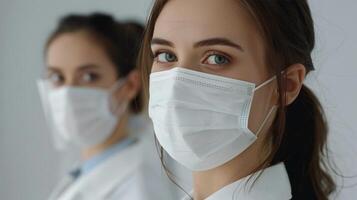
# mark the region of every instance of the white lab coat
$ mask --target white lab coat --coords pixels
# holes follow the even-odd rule
[[[166,189],[162,180],[162,174],[156,174],[160,170],[154,171],[151,166],[144,163],[143,152],[144,151],[142,142],[137,142],[132,145],[112,156],[96,167],[96,168],[74,181],[70,176],[64,178],[56,188],[49,199],[52,200],[136,200],[167,199],[168,193],[164,194]],[[155,177],[154,179],[149,177]]]
[[[259,172],[256,173],[256,174],[248,176],[226,186],[222,188],[218,191],[214,193],[204,200],[289,200],[292,198],[291,191],[291,187],[288,175],[284,164],[282,163],[270,167],[265,169],[258,178]],[[189,200],[191,197],[186,197],[181,200]],[[256,179],[256,182],[253,181]]]

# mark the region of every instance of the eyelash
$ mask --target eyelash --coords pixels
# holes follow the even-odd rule
[[[61,73],[53,72],[48,72],[45,76],[46,79],[50,79],[56,76],[63,78],[63,75]]]
[[[175,55],[176,58],[176,55],[172,52],[168,50],[157,50],[157,51],[152,53],[153,57],[153,60],[156,62],[160,63],[161,62],[157,61],[158,56],[163,53],[165,53]]]
[[[204,59],[201,60],[201,62],[207,61],[207,59],[211,56],[215,56],[213,55],[220,56],[224,57],[227,61],[227,63],[225,64],[219,65],[222,66],[227,65],[231,63],[232,61],[232,60],[231,56],[230,56],[225,53],[215,50],[210,50],[205,53]],[[157,51],[152,53],[154,62],[158,63],[162,63],[157,60],[159,55],[163,53],[167,53],[176,56],[175,54],[170,51],[166,50],[157,50]],[[209,64],[207,65],[211,65],[213,64]]]
[[[230,56],[225,53],[218,51],[214,50],[212,51],[208,51],[208,53],[206,53],[205,57],[206,58],[202,60],[205,61],[207,61],[209,57],[214,56],[220,56],[224,57],[227,61],[228,62],[219,66],[222,66],[227,65],[231,63],[232,61],[230,60],[232,60],[231,56]],[[211,65],[213,64],[209,64],[207,65]]]
[[[101,79],[101,75],[95,72],[87,72],[81,75],[81,79],[82,79],[87,75],[91,77],[89,78],[93,79],[87,82],[89,83],[94,83],[100,80]],[[47,79],[51,81],[55,81],[51,79],[55,77],[56,76],[58,76],[60,80],[56,80],[56,84],[61,84],[64,80],[64,78],[62,74],[54,72],[51,72],[46,75],[46,79]]]

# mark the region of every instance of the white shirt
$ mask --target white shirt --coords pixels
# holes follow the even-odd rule
[[[172,199],[172,193],[168,187],[170,182],[165,173],[162,169],[160,160],[156,150],[155,140],[154,142],[152,125],[144,115],[137,115],[129,118],[129,134],[135,138],[139,138],[138,142],[122,149],[122,147],[116,148],[115,153],[109,153],[110,157],[106,156],[105,160],[99,159],[100,164],[94,166],[90,164],[90,170],[83,170],[88,172],[74,180],[72,176],[67,176],[62,179],[50,196],[49,200],[141,200],[151,200]]]
[[[162,184],[158,172],[152,169],[144,162],[143,153],[143,142],[137,142],[119,152],[107,159],[102,163],[93,169],[74,180],[67,176],[51,196],[50,199],[57,200],[151,200],[164,199],[166,198],[161,191],[167,189]]]
[[[292,198],[291,189],[289,178],[284,163],[279,164],[275,165],[248,176],[228,185],[224,187],[204,200],[288,200]],[[191,197],[186,197],[182,200],[189,200]]]

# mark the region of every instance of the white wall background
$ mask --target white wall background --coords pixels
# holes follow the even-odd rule
[[[48,133],[42,112],[35,81],[40,76],[43,66],[42,48],[47,36],[54,27],[59,17],[70,12],[106,11],[114,14],[119,18],[135,18],[141,20],[145,19],[152,0],[91,0],[81,1],[63,0],[59,1],[49,0],[0,0],[0,199],[13,200],[44,200],[58,179],[58,156],[51,146],[51,139]],[[318,94],[322,100],[331,123],[331,132],[330,143],[333,154],[340,168],[345,175],[357,175],[357,115],[357,27],[355,19],[357,18],[357,1],[351,0],[310,0],[316,23],[318,45],[314,54],[317,71],[309,78],[308,83]],[[357,196],[357,186],[343,189],[337,199],[342,200],[351,200]],[[346,179],[345,185],[357,184],[357,179]]]
[[[333,158],[337,164],[340,171],[346,176],[357,176],[357,81],[357,34],[356,17],[357,1],[351,0],[343,0],[339,1],[333,0],[310,0],[316,26],[317,38],[317,46],[314,53],[314,59],[316,70],[308,79],[308,83],[320,97],[326,112],[330,125],[330,134],[329,143]],[[344,188],[335,199],[348,200],[356,199],[357,193],[357,177],[354,178],[345,178],[343,183],[339,180],[339,185],[344,184]]]

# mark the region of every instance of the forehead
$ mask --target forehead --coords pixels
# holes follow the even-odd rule
[[[256,28],[249,14],[241,5],[238,0],[169,0],[161,12],[156,22],[154,30],[154,37],[161,37],[172,40],[179,39],[182,41],[182,39],[188,40],[201,40],[202,38],[219,37],[225,37],[232,40],[239,41],[241,40],[241,43],[251,37],[256,32]]]
[[[88,33],[84,32],[74,32],[72,33],[65,33],[60,35],[55,39],[53,41],[49,46],[47,53],[47,62],[49,65],[62,66],[74,66],[79,65],[84,63],[82,62],[93,62],[97,60],[105,59],[106,58],[104,50]]]

